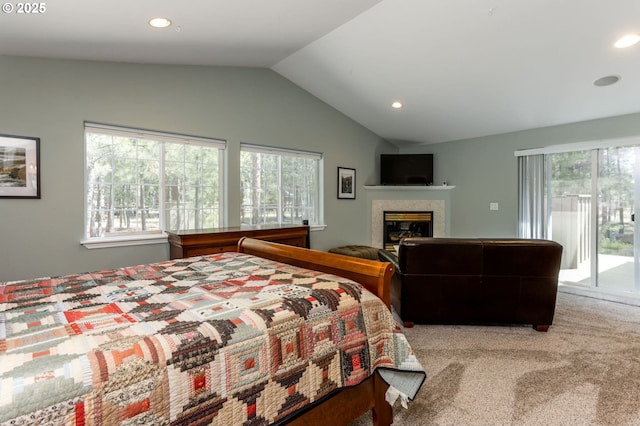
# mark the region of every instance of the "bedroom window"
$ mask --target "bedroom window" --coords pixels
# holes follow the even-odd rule
[[[240,161],[241,181],[241,223],[245,225],[274,224],[301,224],[306,219],[311,226],[322,224],[321,193],[322,154],[309,152],[272,148],[246,144],[242,144]]]
[[[87,241],[137,240],[146,243],[155,237],[161,237],[160,241],[167,241],[161,231],[168,230],[217,227],[221,225],[223,172],[222,163],[225,141],[123,128],[90,123],[85,123],[85,170],[86,192],[85,196],[86,234]]]

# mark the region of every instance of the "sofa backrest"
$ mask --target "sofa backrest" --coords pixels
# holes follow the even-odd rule
[[[500,275],[557,277],[560,265],[562,246],[554,241],[546,240],[522,239],[450,238],[412,238],[403,238],[398,248],[398,264],[403,274],[434,275],[481,275],[485,276]]]
[[[547,240],[521,239],[483,240],[484,251],[483,260],[483,275],[488,276],[496,275],[548,277],[557,279],[561,262],[562,246],[556,242]]]
[[[483,245],[481,241],[473,239],[427,238],[403,238],[399,246],[398,253],[398,260],[401,271],[406,274],[461,275],[480,275],[482,271],[482,257]]]

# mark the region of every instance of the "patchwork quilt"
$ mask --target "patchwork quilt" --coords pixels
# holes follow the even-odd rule
[[[387,380],[400,380],[392,389],[402,389],[412,400],[426,375],[385,304],[354,281],[241,253],[222,253],[99,272],[0,284],[0,424],[5,425],[176,425],[211,424],[215,425],[272,424],[285,421],[300,408],[326,398],[343,387],[357,385],[377,369],[400,374],[383,376]]]

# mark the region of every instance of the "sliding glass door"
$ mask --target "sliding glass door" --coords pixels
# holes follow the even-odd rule
[[[634,217],[637,187],[640,182],[638,171],[640,164],[639,147],[623,147],[619,148],[608,148],[598,150],[597,211],[598,238],[597,245],[597,286],[607,289],[636,292],[638,288],[634,272],[637,261],[635,238],[636,233]]]
[[[582,286],[589,287],[595,282],[592,278],[591,264],[592,258],[592,189],[593,159],[590,151],[576,151],[547,155],[547,169],[550,175],[547,179],[547,200],[550,207],[550,215],[548,237],[563,245],[563,253],[560,276],[560,280]]]
[[[551,154],[547,156],[547,198],[549,217],[548,237],[561,243],[564,248],[560,281],[579,286],[616,292],[631,292],[640,293],[638,247],[635,213],[640,197],[640,146],[626,146]]]

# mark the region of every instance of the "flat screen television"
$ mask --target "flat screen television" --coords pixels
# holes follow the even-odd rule
[[[380,185],[433,185],[433,154],[381,154],[380,159]]]

